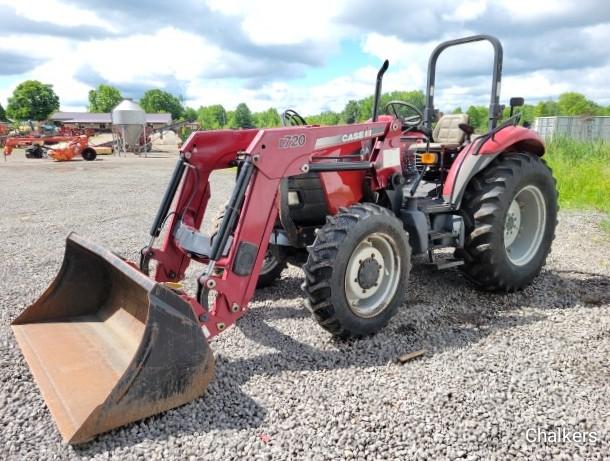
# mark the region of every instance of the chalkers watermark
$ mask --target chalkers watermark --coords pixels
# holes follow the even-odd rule
[[[527,442],[541,444],[568,444],[572,443],[587,444],[594,444],[601,438],[597,431],[590,431],[561,427],[557,427],[547,428],[539,427],[537,428],[530,428],[525,431],[525,438]]]

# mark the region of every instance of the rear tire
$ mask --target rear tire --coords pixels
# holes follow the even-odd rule
[[[462,269],[466,276],[478,287],[485,290],[510,292],[523,289],[540,273],[551,247],[555,232],[558,212],[556,183],[551,171],[540,157],[526,153],[507,153],[499,156],[484,170],[474,177],[466,190],[462,204],[466,226],[466,239],[464,249],[457,254],[466,260]]]
[[[81,155],[83,159],[87,161],[94,161],[97,155],[96,151],[92,148],[91,147],[87,147],[82,150]]]
[[[265,256],[257,282],[257,288],[263,288],[271,285],[280,277],[282,272],[287,266],[287,255],[281,246],[277,245],[269,244]],[[214,226],[213,234],[216,233],[224,216],[225,208],[214,218],[213,226]]]
[[[283,271],[287,266],[285,251],[278,245],[269,244],[257,282],[257,288],[263,288],[272,285],[276,280],[280,278]]]
[[[363,203],[344,208],[336,216],[327,218],[327,223],[320,229],[312,246],[308,247],[309,257],[303,268],[306,276],[303,288],[307,297],[307,306],[321,326],[335,336],[342,338],[356,337],[371,334],[384,327],[395,313],[403,298],[407,286],[411,252],[406,233],[401,222],[388,210],[377,205]]]

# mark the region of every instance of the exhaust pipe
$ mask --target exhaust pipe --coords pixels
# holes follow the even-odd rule
[[[379,119],[378,118],[379,105],[381,98],[381,94],[383,77],[385,73],[389,67],[389,61],[386,59],[383,63],[377,74],[375,91],[374,98],[373,106],[372,121],[375,122]]]
[[[63,264],[57,277],[41,297],[12,323],[12,328],[26,360],[65,442],[74,444],[88,441],[97,434],[187,403],[203,394],[213,376],[214,362],[212,353],[190,305],[176,293],[150,279],[115,254],[72,233],[68,236]]]

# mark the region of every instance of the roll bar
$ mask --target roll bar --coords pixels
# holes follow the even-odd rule
[[[494,58],[491,94],[489,109],[489,130],[494,129],[498,120],[501,116],[501,107],[499,103],[503,56],[503,50],[500,41],[495,37],[488,35],[475,35],[441,43],[434,49],[429,59],[428,68],[426,94],[426,104],[424,112],[424,126],[431,129],[434,121],[434,97],[436,69],[437,60],[440,54],[447,48],[468,43],[486,40],[490,42],[494,49]]]

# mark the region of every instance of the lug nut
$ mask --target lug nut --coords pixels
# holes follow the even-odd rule
[[[236,313],[234,312],[238,312],[240,308],[238,304],[237,303],[233,303],[230,308],[231,312]]]
[[[210,289],[214,288],[216,285],[216,284],[215,280],[211,279],[208,279],[206,282],[206,287]]]
[[[219,322],[218,324],[217,322],[217,328],[219,331],[223,331],[226,327],[224,323],[223,322]]]

